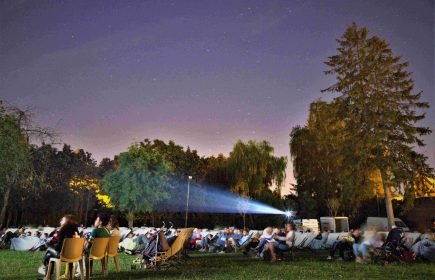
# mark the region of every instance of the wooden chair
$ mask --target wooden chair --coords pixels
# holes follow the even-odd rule
[[[86,278],[89,279],[92,273],[93,261],[96,260],[100,260],[101,262],[101,269],[104,276],[106,275],[106,258],[109,240],[109,238],[94,238],[92,241],[92,245],[90,249],[89,256],[86,257]]]
[[[108,263],[109,257],[113,257],[117,273],[118,272],[120,272],[119,258],[118,255],[118,247],[120,239],[120,236],[111,236],[108,243],[107,256],[107,261],[106,259],[107,267],[107,272],[108,270]]]
[[[185,242],[192,234],[194,229],[192,228],[185,228],[180,231],[180,232],[173,243],[168,250],[162,252],[158,252],[157,254],[158,258],[158,264],[162,265],[175,256],[179,256],[177,255],[183,250]]]
[[[83,249],[85,238],[65,238],[62,247],[59,259],[55,258],[50,258],[46,276],[45,279],[47,280],[51,279],[51,275],[53,267],[53,263],[55,263],[56,271],[56,280],[60,279],[61,265],[62,263],[71,264],[71,266],[74,262],[78,262],[80,267],[81,271],[83,271]],[[69,275],[71,280],[74,274],[73,269],[69,269]],[[82,274],[81,279],[83,280],[84,276]]]

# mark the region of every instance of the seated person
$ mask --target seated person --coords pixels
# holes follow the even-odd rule
[[[13,231],[9,231],[5,233],[4,234],[1,239],[0,246],[0,247],[10,243],[12,239],[18,237],[18,231],[12,232]]]
[[[327,241],[328,237],[330,233],[329,229],[326,227],[325,227],[323,232],[318,234],[312,241],[309,245],[310,248],[314,250],[319,250],[323,248]]]
[[[423,238],[415,243],[411,248],[412,253],[413,253],[415,259],[419,259],[424,261],[435,262],[435,241],[428,238]]]
[[[335,241],[334,242],[330,251],[330,254],[327,259],[331,261],[334,257],[336,251],[339,250],[339,256],[338,260],[344,260],[344,251],[347,250],[351,250],[354,243],[358,243],[360,239],[361,235],[361,230],[357,229],[353,230],[351,230],[351,231],[348,235],[344,236],[339,240]]]
[[[228,251],[232,251],[239,247],[239,241],[242,237],[241,231],[238,229],[234,229],[233,231],[232,229],[227,239],[227,246],[226,246]]]
[[[119,223],[115,215],[111,215],[110,218],[109,223],[107,227],[110,231],[110,235],[113,236],[121,236],[121,233],[119,229]]]
[[[25,231],[25,227],[22,227],[18,229],[17,234],[18,237],[25,237],[26,235]]]
[[[164,231],[159,231],[154,234],[151,238],[147,246],[143,251],[142,254],[144,259],[150,261],[154,261],[157,254],[157,250],[159,252],[163,252],[167,251],[170,247],[166,238]]]
[[[201,247],[200,251],[203,252],[208,252],[209,248],[209,246],[211,243],[214,237],[213,235],[209,233],[210,234],[205,234],[201,239]]]
[[[228,253],[229,249],[229,238],[231,238],[233,231],[229,228],[227,228],[223,234],[221,234],[215,244],[216,247],[222,250],[221,251],[223,254],[226,250]]]
[[[273,228],[271,227],[266,227],[263,231],[262,235],[260,236],[258,244],[255,248],[251,249],[252,250],[257,252],[257,256],[261,256],[260,255],[264,248],[265,244],[273,239]]]
[[[93,239],[98,238],[107,238],[111,237],[111,235],[109,229],[108,229],[110,218],[111,217],[104,213],[99,213],[94,223],[94,229],[86,237],[84,248],[85,258],[89,257],[90,249],[91,251],[92,243]],[[79,268],[75,276],[79,277],[82,272],[81,272]],[[87,268],[85,265],[85,272]],[[92,263],[91,261],[91,265],[92,267]]]
[[[126,254],[133,254],[134,252],[137,248],[137,238],[131,230],[124,239],[124,240],[119,243],[119,249],[123,250]]]
[[[139,250],[143,249],[147,247],[152,237],[152,233],[151,230],[149,230],[144,234],[140,234],[138,235],[136,241],[138,251]]]
[[[370,257],[371,251],[376,248],[381,248],[385,241],[386,237],[387,236],[383,233],[379,232],[367,240],[362,242],[361,244],[355,243],[353,245],[353,250],[356,258],[356,262],[361,263],[367,263]]]
[[[248,255],[250,251],[254,251],[255,249],[258,245],[259,244],[261,235],[257,232],[257,233],[253,235],[251,239],[248,242],[247,240],[248,244],[245,247],[243,253],[244,255]]]
[[[95,238],[106,238],[111,237],[110,232],[107,228],[110,218],[107,214],[103,213],[99,213],[94,223],[94,227],[95,227],[91,232],[89,237],[88,238],[85,243],[85,254],[89,254],[91,246],[92,246],[92,240]]]
[[[277,258],[276,253],[278,251],[282,252],[287,251],[291,248],[293,247],[296,236],[296,234],[295,229],[293,224],[290,223],[286,225],[284,236],[283,236],[279,232],[274,234],[273,239],[266,244],[264,248],[264,250],[270,250],[271,256],[271,262],[275,262]]]
[[[38,273],[43,274],[41,275],[46,275],[47,271],[47,268],[50,258],[59,258],[60,254],[63,244],[64,239],[67,238],[78,237],[78,230],[75,217],[72,215],[66,215],[61,219],[60,224],[61,228],[59,230],[57,236],[56,243],[49,245],[43,258],[43,265],[38,268]]]
[[[241,237],[242,238],[238,239],[237,244],[239,247],[244,245],[249,241],[250,237],[249,233],[246,229],[241,232]]]

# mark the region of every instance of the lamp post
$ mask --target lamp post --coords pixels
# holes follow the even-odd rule
[[[185,228],[187,228],[188,214],[189,201],[190,187],[190,181],[192,180],[192,176],[188,176],[187,193],[186,205],[185,222]]]

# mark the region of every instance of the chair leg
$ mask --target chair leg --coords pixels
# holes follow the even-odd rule
[[[73,269],[74,263],[68,263],[67,266],[69,270],[68,273],[69,271],[68,276],[70,278],[67,278],[73,280],[74,274],[74,267]]]
[[[104,268],[103,272],[104,276],[107,276],[108,274],[108,258],[107,256],[102,259],[104,262]]]
[[[85,274],[83,264],[83,259],[79,261],[80,273],[81,271],[80,276],[81,274],[81,280],[84,280]]]
[[[120,268],[118,255],[116,255],[115,254],[114,259],[116,270],[118,272],[120,272]]]
[[[77,271],[78,263],[79,262],[74,262],[72,265],[72,278],[71,278],[72,280]]]
[[[101,271],[103,275],[104,277],[105,275],[105,269],[104,262],[104,258],[103,258],[99,261],[101,261]]]
[[[63,275],[65,279],[69,279],[66,277],[68,277],[69,273],[69,265],[67,262],[65,265],[65,271]]]
[[[105,274],[106,272],[105,276],[107,276],[109,273],[109,257],[107,256],[106,255],[104,259],[105,263]]]
[[[61,266],[61,262],[59,261],[56,266],[56,280],[60,280]]]
[[[53,264],[52,260],[51,262],[50,260],[47,268],[45,280],[50,280],[51,278],[51,276]]]
[[[86,279],[90,279],[90,261],[88,257],[86,257],[85,261],[86,269],[85,267],[86,271]]]

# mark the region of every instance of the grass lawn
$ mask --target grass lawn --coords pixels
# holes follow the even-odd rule
[[[301,252],[296,252],[294,261],[271,263],[246,257],[238,253],[228,254],[207,254],[196,252],[190,254],[190,258],[185,263],[164,271],[130,271],[130,265],[134,257],[121,254],[121,273],[115,273],[113,260],[110,261],[110,273],[108,279],[229,279],[233,280],[240,279],[345,279],[435,279],[435,265],[419,263],[410,263],[399,265],[388,265],[384,266],[372,265],[366,265],[344,262],[329,262],[325,260],[325,253]],[[40,278],[36,272],[36,268],[40,265],[43,253],[18,252],[7,250],[0,250],[0,279],[36,279]],[[93,279],[102,279],[99,263],[97,263]]]

